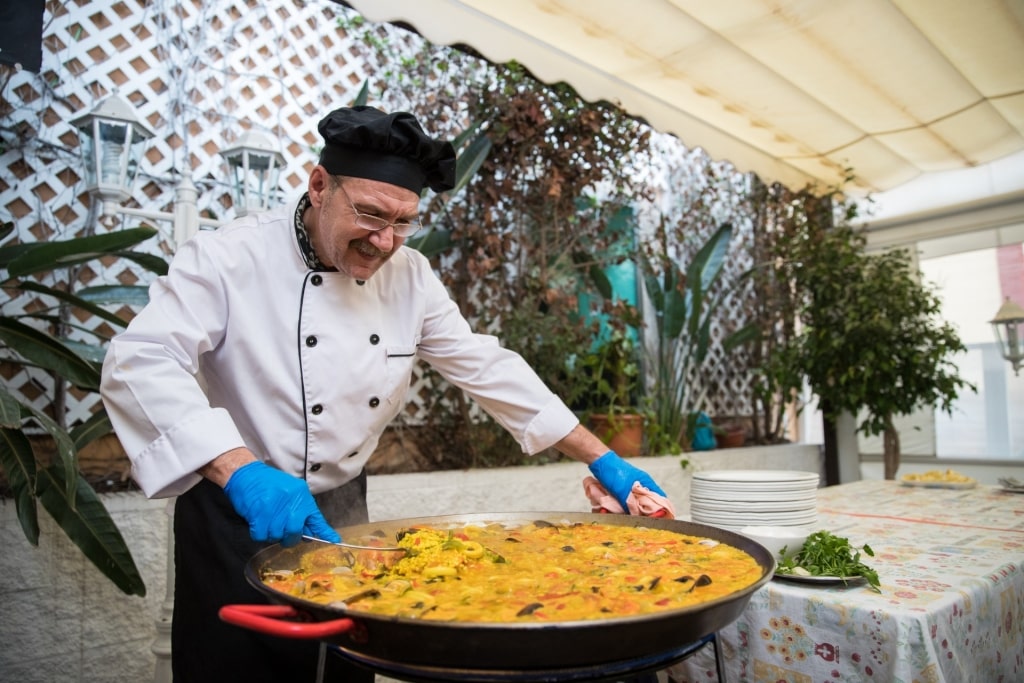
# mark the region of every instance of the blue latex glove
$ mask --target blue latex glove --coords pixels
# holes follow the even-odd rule
[[[258,542],[282,542],[284,546],[295,545],[304,533],[326,541],[341,542],[340,536],[327,522],[320,511],[305,481],[256,460],[234,471],[224,489],[235,509],[249,524],[251,538]]]
[[[664,492],[646,472],[630,464],[619,456],[613,451],[609,451],[589,465],[589,469],[607,491],[613,495],[620,504],[624,510],[628,510],[627,500],[635,482],[639,482],[643,486],[660,495],[665,496]]]

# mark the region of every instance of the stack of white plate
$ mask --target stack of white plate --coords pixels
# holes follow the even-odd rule
[[[786,526],[813,527],[817,522],[817,492],[819,484],[819,474],[813,472],[770,470],[725,470],[694,472],[691,485],[690,512],[692,521],[735,531],[748,526]]]

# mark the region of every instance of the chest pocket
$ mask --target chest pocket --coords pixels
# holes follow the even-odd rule
[[[404,398],[409,388],[417,357],[416,353],[417,347],[413,346],[391,346],[386,348],[386,365],[388,400],[392,402],[404,402]]]

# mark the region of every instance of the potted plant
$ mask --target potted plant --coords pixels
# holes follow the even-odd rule
[[[649,443],[656,452],[681,452],[693,440],[696,417],[703,408],[709,387],[701,374],[702,365],[708,360],[711,341],[711,325],[728,293],[728,286],[717,286],[725,265],[732,236],[732,226],[728,223],[721,224],[700,247],[687,265],[671,249],[672,239],[664,220],[655,238],[649,243],[643,260],[644,286],[653,314],[654,322],[646,337],[646,357],[652,378],[648,396],[652,409],[652,422],[648,431]],[[742,341],[749,332],[743,328],[725,341],[727,351]]]
[[[715,437],[716,447],[720,449],[740,447],[746,443],[747,435],[746,429],[742,423],[733,419],[728,419],[713,424],[712,429]]]
[[[795,217],[776,225],[773,242],[766,244],[755,271],[772,276],[781,299],[760,322],[761,328],[755,347],[771,342],[771,354],[760,354],[754,373],[762,378],[761,395],[787,401],[806,387],[816,396],[823,415],[827,484],[839,483],[835,421],[843,412],[859,416],[858,432],[884,436],[884,477],[894,479],[900,460],[899,437],[892,420],[922,407],[938,407],[949,413],[960,391],[974,391],[974,386],[960,376],[952,357],[966,349],[955,327],[941,318],[939,296],[918,277],[911,253],[898,249],[874,253],[866,252],[866,235],[850,223],[857,214],[857,205],[846,205],[837,191],[817,198],[808,190],[789,198],[787,214]]]
[[[822,242],[837,241],[833,248],[819,250],[813,270],[832,282],[803,285],[812,293],[801,313],[805,331],[797,340],[797,355],[811,391],[817,396],[826,420],[834,420],[843,410],[859,417],[858,431],[870,435],[884,435],[884,478],[894,479],[900,463],[900,441],[892,419],[923,407],[940,408],[949,414],[961,390],[975,391],[974,385],[961,377],[952,357],[967,350],[955,326],[941,318],[941,301],[933,289],[918,278],[911,255],[903,250],[865,254],[863,235],[843,226],[830,230]],[[826,276],[825,268],[830,264],[836,267]],[[836,264],[834,255],[847,260]]]
[[[596,341],[591,351],[578,359],[576,365],[580,400],[592,429],[610,448],[623,457],[637,457],[643,452],[644,414],[636,405],[640,386],[640,371],[637,359],[637,346],[630,335],[630,329],[622,327],[612,329],[605,339]]]
[[[130,250],[133,246],[158,234],[153,228],[142,227],[54,242],[6,245],[0,249],[1,288],[12,298],[28,293],[52,302],[51,307],[16,315],[0,315],[0,358],[5,364],[26,368],[32,372],[47,372],[54,378],[49,410],[40,409],[7,387],[0,385],[0,471],[13,497],[22,529],[31,545],[38,545],[40,530],[38,518],[40,504],[90,561],[125,594],[145,596],[145,585],[123,537],[100,499],[80,471],[79,456],[89,445],[113,431],[102,405],[87,421],[68,426],[64,399],[71,386],[82,392],[97,392],[106,339],[98,332],[88,333],[98,339],[93,344],[71,339],[68,332],[76,327],[69,320],[72,307],[99,317],[114,328],[123,328],[127,323],[101,305],[144,304],[148,297],[144,286],[99,286],[73,291],[74,274],[53,286],[46,284],[45,276],[61,269],[71,269],[100,257],[129,259],[158,274],[166,273],[167,263],[157,256]],[[37,453],[32,440],[52,442],[52,453]],[[14,232],[12,223],[0,227],[0,241]]]

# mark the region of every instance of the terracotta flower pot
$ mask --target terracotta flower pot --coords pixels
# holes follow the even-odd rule
[[[744,445],[746,440],[746,432],[740,429],[720,433],[716,433],[715,437],[717,448],[729,448],[740,447]]]
[[[610,416],[606,414],[597,414],[590,417],[592,431],[614,451],[622,457],[636,457],[641,455],[643,445],[644,425],[644,419],[642,415],[632,414],[617,414]]]

